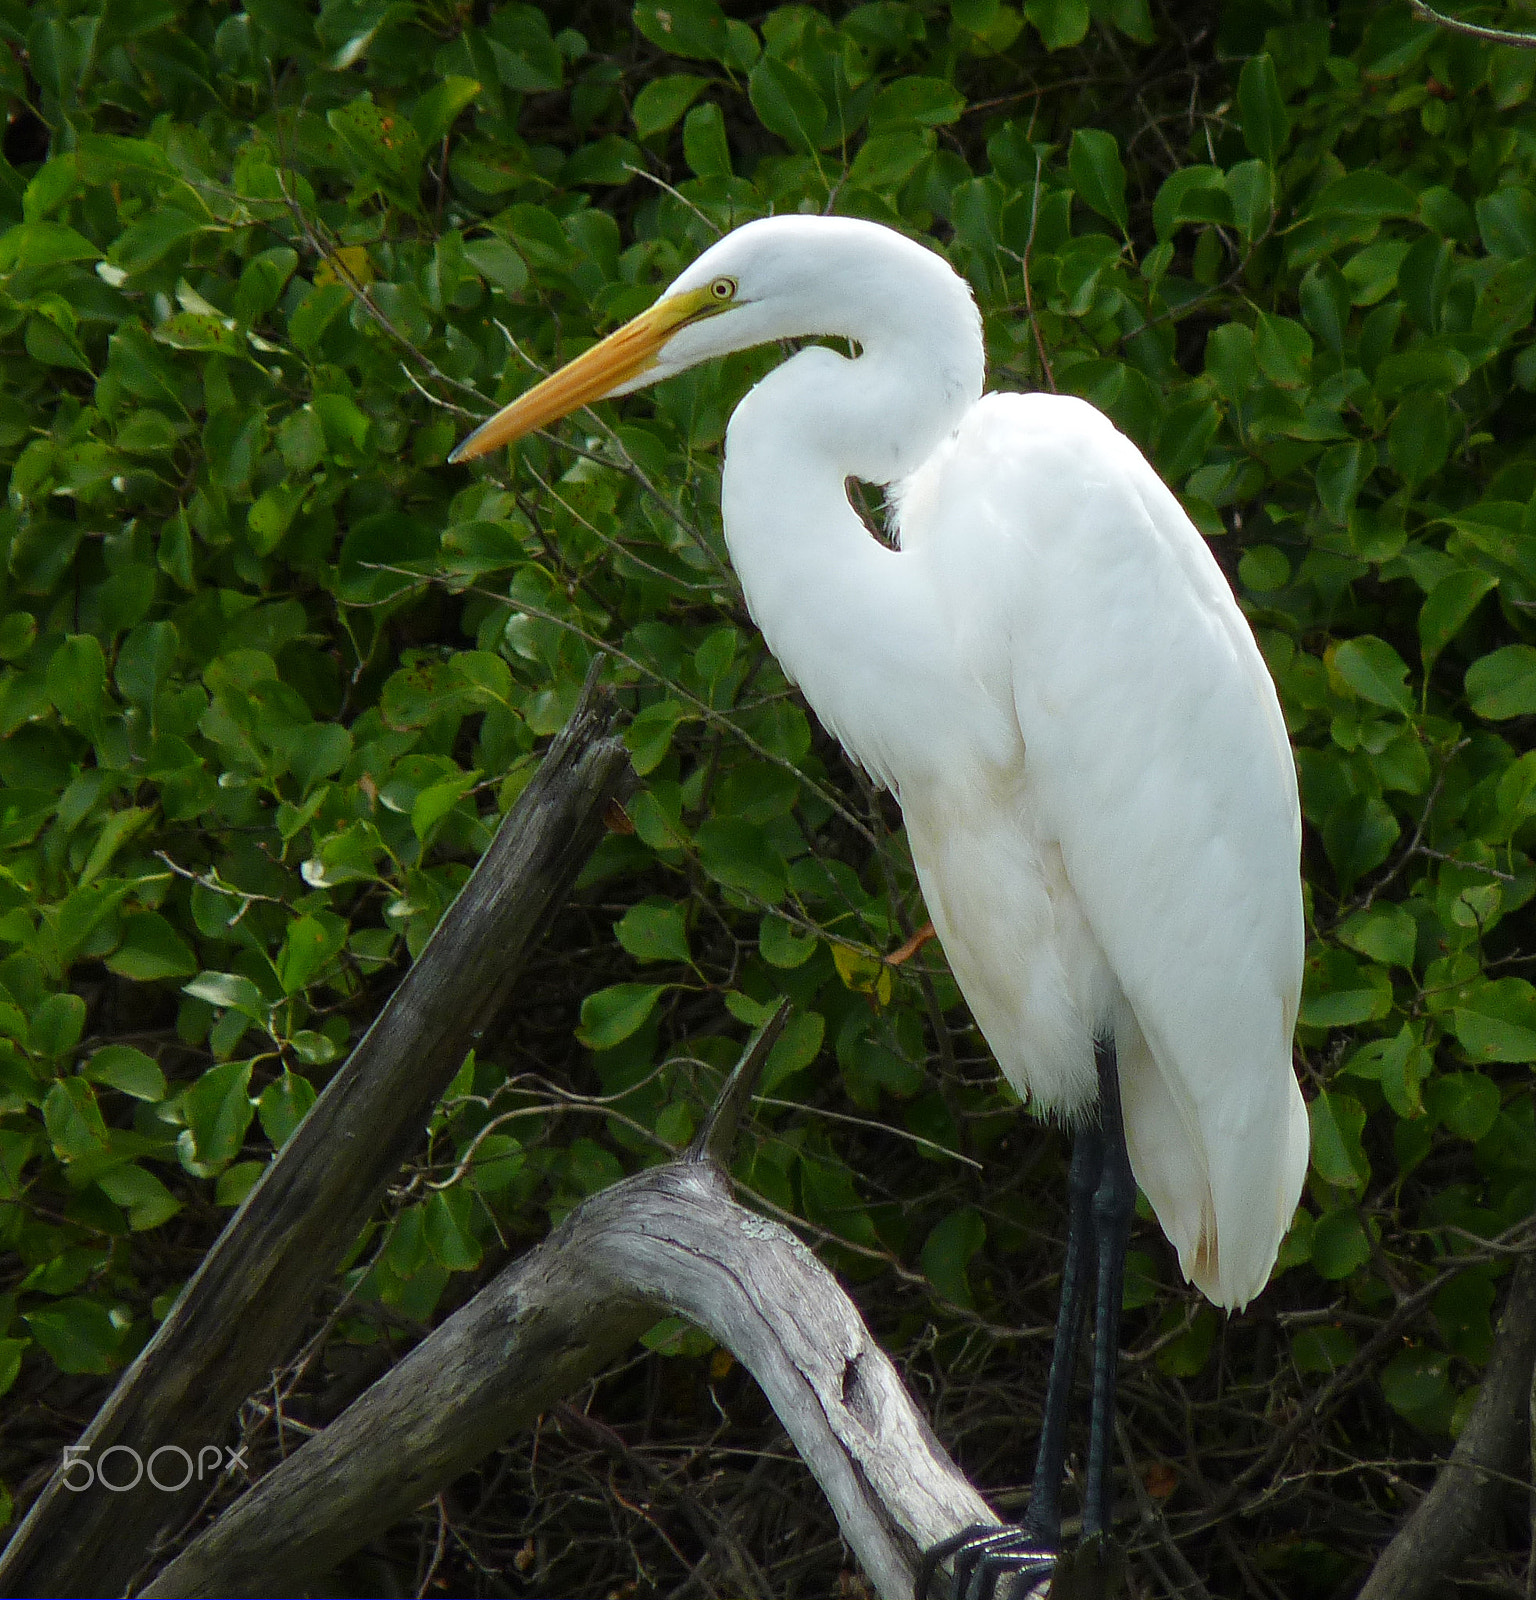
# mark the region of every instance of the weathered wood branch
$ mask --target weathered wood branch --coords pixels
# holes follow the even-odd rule
[[[120,1443],[146,1462],[158,1448],[178,1446],[192,1454],[223,1439],[238,1407],[295,1348],[317,1297],[421,1137],[432,1108],[508,994],[529,954],[603,833],[605,807],[626,794],[633,781],[623,745],[611,735],[616,710],[596,694],[594,672],[576,714],[503,824],[489,850],[378,1017],[221,1235],[157,1333],[124,1375],[79,1442],[92,1456]],[[181,1494],[158,1491],[145,1481],[129,1492],[69,1491],[62,1470],[54,1475],[0,1558],[0,1595],[123,1594],[146,1565],[166,1530],[183,1522],[201,1489],[195,1479]]]
[[[1506,1494],[1510,1475],[1519,1473],[1526,1460],[1526,1437],[1536,1356],[1536,1257],[1526,1255],[1517,1265],[1478,1397],[1450,1456],[1441,1468],[1431,1490],[1409,1516],[1378,1559],[1358,1600],[1423,1600],[1446,1591],[1447,1579],[1472,1551],[1498,1501]]]
[[[158,1575],[145,1597],[293,1594],[426,1501],[620,1354],[658,1315],[675,1312],[706,1330],[751,1371],[830,1500],[845,1537],[883,1600],[909,1600],[919,1551],[968,1524],[998,1521],[950,1460],[836,1280],[789,1230],[737,1205],[713,1156],[773,1038],[766,1033],[746,1059],[687,1158],[625,1180],[580,1205],[542,1244],[506,1269],[330,1425],[265,1477]]]

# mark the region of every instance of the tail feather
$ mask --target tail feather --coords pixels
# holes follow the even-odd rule
[[[1246,1096],[1214,1097],[1209,1105],[1185,1105],[1173,1077],[1162,1070],[1128,1004],[1117,1019],[1116,1046],[1132,1171],[1178,1254],[1182,1272],[1214,1305],[1239,1310],[1264,1288],[1299,1200],[1307,1168],[1310,1140],[1306,1108],[1290,1066],[1259,1086],[1248,1078]]]

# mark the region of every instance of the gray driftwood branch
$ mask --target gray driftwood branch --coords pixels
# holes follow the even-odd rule
[[[1516,1268],[1478,1397],[1449,1458],[1444,1463],[1431,1490],[1412,1512],[1378,1559],[1358,1600],[1425,1600],[1445,1592],[1457,1566],[1472,1552],[1497,1504],[1508,1493],[1511,1477],[1521,1473],[1526,1461],[1526,1440],[1536,1354],[1536,1257],[1524,1255]]]
[[[430,1113],[473,1045],[501,1007],[528,956],[603,832],[605,808],[625,795],[633,781],[624,747],[612,734],[615,710],[595,689],[595,669],[577,712],[504,822],[489,850],[378,1017],[216,1242],[157,1333],[126,1372],[79,1442],[94,1455],[121,1443],[147,1462],[158,1448],[181,1446],[196,1460],[201,1447],[222,1441],[239,1406],[297,1346],[315,1302],[402,1165],[420,1142]],[[122,1595],[147,1570],[165,1533],[184,1522],[201,1491],[195,1479],[182,1494],[160,1492],[145,1480],[129,1492],[69,1491],[63,1470],[55,1474],[0,1557],[0,1595]]]
[[[736,1204],[718,1161],[777,1027],[757,1040],[686,1158],[629,1178],[578,1206],[543,1243],[508,1268],[410,1353],[337,1420],[268,1474],[162,1572],[144,1596],[282,1595],[297,1592],[422,1504],[614,1359],[659,1315],[675,1312],[707,1331],[753,1374],[834,1508],[843,1534],[883,1600],[909,1600],[919,1550],[969,1524],[998,1521],[946,1454],[836,1280],[790,1231]]]

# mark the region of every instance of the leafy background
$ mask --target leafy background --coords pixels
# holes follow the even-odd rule
[[[1219,1594],[1346,1595],[1427,1477],[1475,1395],[1510,1242],[1536,1200],[1531,900],[1536,809],[1536,342],[1536,55],[1435,31],[1394,3],[1240,0],[1218,7],[1144,0],[962,0],[724,13],[712,0],[534,6],[430,1],[0,0],[8,123],[0,169],[0,457],[6,477],[0,743],[0,1375],[6,1508],[33,1495],[427,935],[568,711],[596,649],[633,714],[634,832],[609,835],[485,1056],[465,1063],[423,1146],[337,1280],[321,1342],[241,1422],[257,1463],[326,1419],[576,1200],[686,1141],[748,1028],[781,993],[795,1001],[737,1175],[843,1273],[970,1473],[1008,1509],[1027,1480],[1063,1234],[1064,1140],[1015,1113],[934,946],[898,968],[883,961],[924,920],[894,806],[864,787],[764,653],[725,561],[718,520],[719,445],[732,403],[778,355],[753,351],[582,418],[476,473],[443,464],[472,421],[636,310],[724,228],[774,210],[873,216],[936,243],[976,287],[996,385],[1079,393],[1106,410],[1176,487],[1236,586],[1280,686],[1303,780],[1310,945],[1297,1055],[1315,1134],[1309,1187],[1270,1292],[1228,1321],[1186,1288],[1154,1224],[1138,1225],[1126,1302],[1124,1481],[1143,1592],[1167,1593],[1185,1558]],[[858,1595],[863,1587],[751,1381],[693,1331],[663,1323],[623,1368],[343,1571],[336,1593]],[[1468,1591],[1524,1593],[1522,1527],[1490,1539]]]

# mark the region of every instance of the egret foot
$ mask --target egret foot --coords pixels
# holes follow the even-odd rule
[[[1111,1541],[1101,1537],[1091,1536],[1060,1558],[1053,1574],[1049,1600],[1110,1600],[1125,1593],[1126,1564],[1123,1550]]]
[[[974,1525],[932,1546],[924,1553],[915,1582],[915,1600],[929,1600],[929,1590],[941,1562],[954,1557],[954,1574],[951,1589],[952,1600],[1024,1600],[1040,1584],[1051,1577],[1058,1564],[1058,1551],[1048,1547],[1025,1527],[1014,1525]]]

